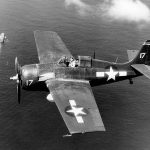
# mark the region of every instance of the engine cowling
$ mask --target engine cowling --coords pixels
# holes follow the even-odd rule
[[[21,75],[22,83],[22,87],[27,87],[32,85],[36,82],[37,82],[39,77],[39,73],[37,64],[32,64],[30,65],[26,65],[21,68]]]

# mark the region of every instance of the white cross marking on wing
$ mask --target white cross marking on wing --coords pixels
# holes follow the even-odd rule
[[[71,108],[71,109],[66,111],[66,112],[71,113],[73,113],[76,118],[77,122],[80,123],[84,123],[83,117],[80,115],[86,115],[86,113],[82,110],[85,108],[81,107],[77,107],[77,105],[75,101],[76,100],[69,100],[69,101]]]

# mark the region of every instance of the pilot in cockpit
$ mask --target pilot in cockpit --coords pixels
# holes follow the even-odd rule
[[[69,63],[69,67],[76,67],[80,64],[79,63],[78,59],[73,59],[75,58],[71,57]]]
[[[68,57],[64,56],[62,56],[58,62],[59,65],[69,67],[77,67],[79,63],[79,61],[78,60],[73,58],[74,57],[70,57],[70,60]]]
[[[69,61],[67,57],[66,56],[62,56],[58,61],[58,63],[59,65],[68,67],[69,65]]]

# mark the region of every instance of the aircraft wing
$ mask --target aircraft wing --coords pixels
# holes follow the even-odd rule
[[[143,64],[135,64],[131,65],[131,66],[142,74],[146,76],[146,77],[150,79],[150,66]]]
[[[50,31],[42,31],[36,30],[35,32],[34,30],[34,35],[37,49],[38,53],[39,60],[41,64],[52,63],[58,61],[59,58],[60,60],[60,57],[65,55],[66,56],[70,57],[72,56],[69,50],[68,50],[63,42],[56,32]]]
[[[105,128],[102,121],[99,111],[92,92],[90,85],[88,81],[64,80],[56,80],[50,81],[52,80],[47,80],[46,83],[55,102],[57,106],[70,133],[70,134],[79,133],[89,132],[98,131],[105,131]]]

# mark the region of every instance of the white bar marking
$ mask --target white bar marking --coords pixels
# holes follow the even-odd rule
[[[104,72],[96,72],[96,77],[104,77]]]
[[[119,76],[127,76],[127,71],[119,71]]]
[[[73,100],[69,100],[69,102],[71,106],[71,107],[76,106],[76,102]]]
[[[84,121],[82,117],[83,116],[76,116],[77,122],[80,123],[84,123]]]

